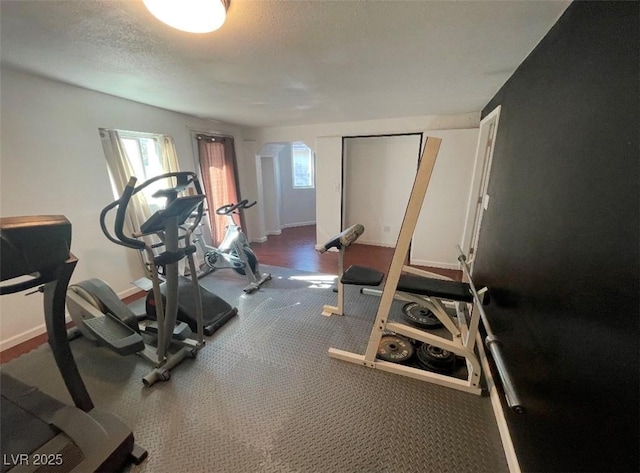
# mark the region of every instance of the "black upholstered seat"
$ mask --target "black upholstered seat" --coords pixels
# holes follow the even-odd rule
[[[427,278],[409,274],[402,274],[397,287],[398,291],[451,300],[466,302],[473,302],[473,296],[467,283],[431,278]]]
[[[378,286],[382,281],[384,277],[384,273],[371,268],[353,265],[348,268],[342,275],[341,282],[346,285]]]

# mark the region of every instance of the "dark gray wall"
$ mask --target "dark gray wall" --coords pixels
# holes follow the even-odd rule
[[[486,308],[493,328],[502,341],[507,362],[527,412],[523,415],[507,412],[507,419],[523,471],[565,472],[586,471],[639,471],[639,396],[640,242],[640,149],[639,2],[574,2],[484,110],[483,115],[502,105],[489,190],[490,206],[484,217],[475,269],[476,279],[492,288],[492,304]]]

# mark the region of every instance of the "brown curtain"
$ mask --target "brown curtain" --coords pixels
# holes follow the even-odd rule
[[[219,245],[224,237],[227,217],[216,215],[215,210],[221,206],[239,201],[234,143],[233,138],[224,137],[215,137],[204,135],[197,135],[199,154],[199,160],[204,190],[209,211],[208,215],[214,247]]]

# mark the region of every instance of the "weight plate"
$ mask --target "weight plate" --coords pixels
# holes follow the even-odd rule
[[[420,366],[426,369],[442,373],[449,373],[454,370],[456,363],[456,357],[454,353],[436,346],[424,343],[417,349],[417,359]]]
[[[408,360],[414,355],[414,347],[408,339],[397,335],[383,335],[380,341],[377,353],[378,358],[387,361],[398,363],[406,362]]]
[[[443,325],[431,310],[421,306],[417,303],[411,302],[412,303],[405,304],[402,309],[405,320],[412,325],[420,328],[431,329],[442,327]]]

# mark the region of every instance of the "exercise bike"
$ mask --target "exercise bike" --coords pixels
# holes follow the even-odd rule
[[[222,243],[217,247],[206,245],[200,231],[196,231],[194,242],[198,243],[203,253],[204,263],[200,268],[203,275],[218,269],[231,268],[239,274],[247,277],[249,284],[242,290],[249,294],[257,290],[267,281],[271,279],[271,273],[261,273],[257,257],[250,247],[247,237],[234,219],[234,215],[239,215],[239,211],[253,207],[257,202],[250,203],[245,199],[235,204],[231,203],[218,208],[215,212],[228,218],[228,223]]]

